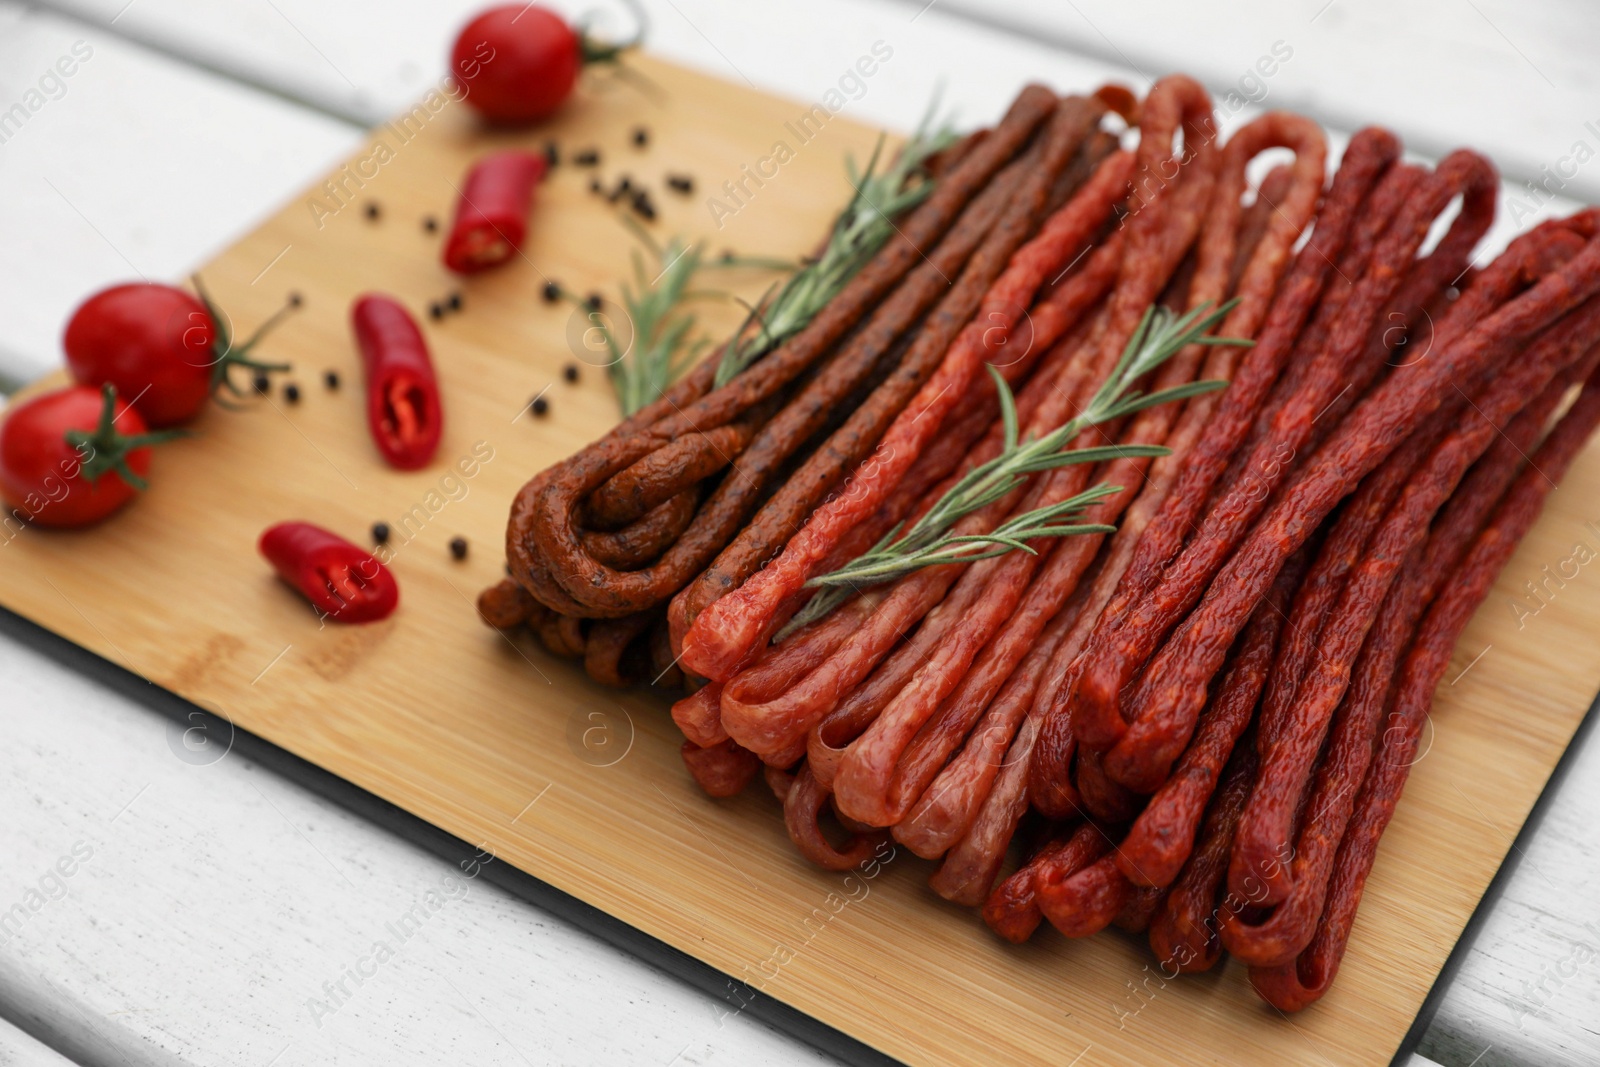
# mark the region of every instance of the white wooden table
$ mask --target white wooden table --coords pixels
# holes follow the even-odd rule
[[[18,903],[39,905],[0,933],[0,1064],[331,1064],[544,1063],[831,1063],[863,1052],[784,1010],[730,1015],[717,996],[723,979],[501,865],[472,866],[472,849],[257,740],[186,720],[190,708],[13,617],[0,619],[0,857],[0,917]],[[439,75],[448,38],[477,2],[318,3],[313,0],[0,0],[0,116],[20,102],[26,114],[0,123],[0,377],[22,382],[58,365],[60,326],[81,296],[115,279],[178,277],[214,253],[356,144],[362,127],[387,116]],[[882,38],[896,53],[851,112],[864,120],[907,127],[936,87],[972,122],[992,117],[1026,78],[1075,87],[1181,69],[1257,103],[1300,107],[1337,130],[1382,120],[1425,156],[1470,142],[1503,166],[1522,218],[1600,198],[1600,159],[1571,162],[1576,141],[1600,149],[1600,79],[1586,45],[1600,38],[1600,6],[1576,0],[1533,6],[1511,0],[1299,0],[1241,0],[1225,5],[974,0],[648,0],[651,46],[670,58],[800,99],[814,98],[864,47]],[[1600,871],[1600,745],[1584,732],[1437,993],[1413,1064],[1600,1064],[1600,925],[1591,906]],[[388,966],[358,982],[344,975],[381,929],[453,870],[477,875]],[[1293,52],[1268,78],[1248,73],[1277,45]],[[1564,195],[1548,203],[1521,187],[1530,179]],[[1483,833],[1509,838],[1515,827],[1485,825]],[[71,77],[49,75],[66,55]]]

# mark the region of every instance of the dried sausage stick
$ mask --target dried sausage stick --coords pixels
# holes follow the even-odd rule
[[[983,906],[982,914],[985,922],[999,937],[1016,944],[1026,942],[1044,919],[1035,896],[1035,878],[1039,871],[1049,868],[1072,875],[1103,855],[1109,844],[1104,834],[1092,824],[1082,823],[1066,835],[1048,843],[1026,863],[999,885]]]
[[[1068,873],[1048,864],[1037,872],[1034,879],[1035,900],[1043,915],[1062,935],[1072,938],[1089,936],[1109,926],[1134,892],[1134,885],[1118,870],[1113,852],[1104,855],[1079,871]]]
[[[1411,636],[1414,625],[1442,582],[1453,572],[1491,503],[1483,498],[1493,485],[1473,485],[1457,507],[1455,496],[1441,515],[1426,547],[1418,541],[1406,553],[1401,579],[1391,589],[1376,627],[1367,639],[1356,666],[1356,680],[1335,721],[1306,800],[1306,809],[1285,883],[1290,887],[1270,916],[1256,924],[1237,919],[1223,927],[1223,941],[1230,951],[1253,966],[1276,966],[1294,958],[1313,936],[1334,854],[1349,818],[1356,790],[1366,772],[1396,659]],[[1530,421],[1518,413],[1505,432],[1529,441],[1575,376],[1580,380],[1588,375],[1600,353],[1597,349],[1538,392],[1532,407],[1538,418]],[[1238,891],[1241,847],[1258,805],[1253,796],[1236,839],[1230,877]],[[1506,472],[1488,475],[1502,484],[1516,468],[1502,458],[1496,465]],[[1258,781],[1258,792],[1284,789],[1264,775]],[[1587,350],[1593,335],[1591,322],[1583,331],[1578,354]],[[1271,839],[1276,826],[1253,828],[1254,837]],[[1526,397],[1526,383],[1512,381],[1505,390]],[[1486,420],[1501,416],[1486,398],[1483,414]],[[1283,832],[1279,855],[1288,853],[1287,832]],[[1450,441],[1438,451],[1448,455]],[[1275,751],[1266,762],[1280,758]]]
[[[745,496],[765,490],[782,467],[894,351],[895,344],[948,290],[950,277],[958,275],[1025,180],[1034,156],[1028,154],[1006,168],[970,206],[947,236],[845,344],[843,349],[764,426],[737,461]],[[933,370],[938,360],[924,344],[903,355],[886,380],[796,469],[719,554],[711,567],[677,595],[680,632],[698,611],[695,602],[741,579],[768,554],[767,540],[779,543],[793,532],[802,516],[836,484],[854,454],[871,448],[886,425]]]
[[[833,790],[841,810],[874,825],[890,826],[900,821],[938,767],[930,764],[920,775],[901,776],[896,767],[909,742],[952,694],[967,707],[966,721],[947,739],[944,754],[952,750],[1048,620],[1059,609],[1098,550],[1102,536],[1077,537],[1053,546],[1047,556],[1015,552],[965,567],[951,596],[964,607],[957,610],[962,625],[950,628],[918,672],[852,746],[839,767]],[[1216,180],[1203,158],[1192,163],[1167,203],[1168,230],[1163,260],[1153,260],[1150,269],[1163,286],[1196,235]],[[1113,524],[1135,492],[1147,460],[1116,460],[1105,465],[1099,476],[1125,488],[1087,509],[1083,521]],[[1204,288],[1194,298],[1206,303],[1218,299],[1232,254],[1236,212],[1222,218],[1225,239],[1212,238],[1196,280]],[[1043,475],[1016,510],[1020,512],[1055,503],[1081,491],[1092,472],[1080,464]],[[1171,405],[1143,411],[1117,439],[1125,443],[1160,443],[1174,417]],[[1171,361],[1158,373],[1158,389],[1193,379],[1201,346]],[[1093,442],[1102,432],[1096,427],[1082,436]],[[980,651],[986,657],[969,673]],[[1042,565],[1045,572],[1029,587]]]
[[[818,355],[852,324],[858,316],[922,258],[919,248],[932,246],[966,204],[1033,135],[1035,131],[1058,107],[1055,95],[1041,86],[1028,86],[1017,96],[1001,123],[942,178],[931,195],[901,223],[902,241],[890,241],[808,328],[753,369],[764,373],[791,350]],[[535,508],[548,486],[568,466],[562,463],[535,476],[514,499],[507,534],[507,558],[518,581],[550,608],[570,614],[584,609],[558,583],[543,560],[537,558],[529,542]],[[711,420],[697,406],[713,387],[718,356],[709,357],[658,399],[620,423],[592,447],[655,428],[669,438],[676,432],[665,420],[681,416],[687,410],[714,426],[728,419]],[[719,392],[730,397],[749,375],[742,375]]]
[[[752,754],[740,748],[730,740],[708,748],[702,748],[685,739],[680,750],[680,754],[690,774],[703,791],[713,797],[723,798],[737,795],[752,781],[761,768],[761,762]]]
[[[822,832],[819,821],[823,805],[827,802],[828,792],[817,782],[808,765],[802,764],[796,775],[784,801],[785,823],[792,840],[807,859],[828,870],[852,870],[873,856],[881,843],[888,837],[880,831],[853,834],[842,850],[831,844]]]
[[[1222,893],[1234,829],[1254,779],[1258,756],[1248,734],[1238,743],[1209,804],[1196,846],[1149,928],[1149,944],[1163,967],[1172,967],[1183,974],[1209,970],[1221,956],[1217,914],[1232,915],[1251,905],[1248,899]]]
[[[1039,635],[1036,643],[1009,678],[976,727],[962,740],[960,752],[941,769],[893,831],[895,839],[923,858],[936,859],[956,843],[967,830],[1007,758],[1014,737],[1029,709],[1044,665],[1088,605],[1093,581],[1080,587]]]
[[[924,725],[902,756],[891,785],[890,806],[902,810],[928,789],[931,781],[1023,657],[1034,644],[1040,630],[1077,586],[1082,571],[1098,553],[1099,537],[1081,537],[1054,548],[1024,602],[948,699],[936,719]],[[1320,131],[1307,131],[1275,114],[1248,125],[1226,146],[1211,212],[1206,219],[1187,305],[1194,307],[1226,297],[1238,233],[1246,164],[1260,151],[1285,143],[1306,157],[1307,195],[1295,198],[1284,214],[1284,233],[1250,259],[1250,305],[1263,315],[1292,240],[1291,229],[1305,225],[1319,189],[1323,154]],[[1129,436],[1132,440],[1169,443],[1174,448],[1165,471],[1147,479],[1143,461],[1117,461],[1099,479],[1129,487],[1122,495],[1097,505],[1088,521],[1114,522],[1140,480],[1147,482],[1132,510],[1123,517],[1113,543],[1113,554],[1125,557],[1138,539],[1192,441],[1169,439],[1172,422],[1200,426],[1186,407],[1180,420],[1172,407],[1144,412]],[[1248,328],[1253,311],[1231,317],[1237,327]],[[1193,377],[1192,362],[1177,369],[1175,377]],[[1198,360],[1198,347],[1175,360]],[[1284,187],[1295,173],[1284,168]],[[1212,371],[1231,374],[1231,365]],[[1260,223],[1263,234],[1269,220]]]
[[[958,564],[924,569],[880,591],[876,610],[866,617],[832,656],[817,664],[803,679],[793,678],[780,688],[775,680],[751,671],[777,652],[769,648],[727,683],[723,712],[725,725],[755,751],[786,745],[839,705],[838,701],[862,682],[931,608],[938,604],[963,569]],[[1082,377],[1078,352],[1058,366],[1059,354],[1053,352],[1040,376],[1030,383],[1019,398],[1035,409],[1030,425],[1058,421],[1073,396],[1074,381]],[[895,655],[912,667],[943,631],[943,626],[960,618],[959,611],[945,612],[942,621],[930,617],[909,644]],[[1003,499],[964,519],[954,530],[962,535],[983,532],[998,522],[1010,505]],[[969,453],[962,465],[965,470],[992,457],[1002,445],[1001,429],[995,423],[984,441]],[[813,750],[812,766],[816,777],[831,789],[837,755]],[[810,639],[802,633],[794,635],[779,648]],[[922,458],[904,480],[916,483]],[[925,503],[937,499],[942,489],[925,495]],[[890,499],[907,499],[900,489]]]
[[[1203,814],[1235,746],[1250,723],[1273,661],[1275,648],[1284,627],[1285,612],[1306,569],[1307,553],[1302,553],[1280,572],[1269,600],[1258,608],[1241,638],[1222,684],[1199,722],[1194,739],[1168,779],[1152,797],[1131,826],[1118,857],[1119,868],[1137,885],[1171,886],[1192,853]]]
[[[553,576],[566,593],[581,601],[595,614],[622,614],[622,609],[655,603],[672,595],[704,567],[727,542],[746,515],[746,502],[738,497],[739,479],[725,479],[683,537],[651,567],[623,574],[599,566],[582,554],[574,540],[573,524],[575,504],[594,488],[653,448],[631,441],[607,442],[568,461],[561,479],[548,486],[537,506],[531,533]],[[972,260],[935,315],[943,318],[951,302],[977,301],[995,273],[1034,226],[1036,214],[1053,179],[1062,170],[1085,132],[1077,107],[1065,107],[1051,122],[1041,166],[1027,177],[1026,188]],[[749,648],[741,647],[738,655],[709,673],[689,655],[683,665],[707,677],[727,677]],[[790,593],[798,591],[801,583],[793,583],[769,602],[759,624],[764,631]],[[864,518],[879,501],[875,499],[853,519]],[[836,536],[817,555],[818,564],[836,540]],[[946,411],[957,399],[952,396],[942,407]]]
[[[615,530],[633,522],[660,504],[682,493],[726,467],[746,448],[761,426],[757,419],[742,419],[721,427],[680,437],[666,444],[597,488],[583,504],[583,522],[593,530]]]
[[[1147,674],[1155,680],[1141,715],[1156,727],[1144,736],[1169,737],[1190,732],[1196,707],[1195,693],[1187,687],[1198,685],[1201,694],[1220,657],[1216,645],[1226,647],[1288,554],[1292,553],[1344,495],[1441,404],[1453,379],[1471,385],[1509,343],[1527,337],[1600,290],[1600,237],[1595,237],[1572,260],[1481,321],[1471,332],[1440,354],[1388,379],[1363,401],[1292,482],[1213,581],[1205,599],[1152,662]]]
[[[1121,719],[1115,696],[1135,668],[1122,663],[1116,639],[1126,617],[1156,583],[1168,561],[1177,554],[1213,484],[1252,425],[1257,410],[1265,400],[1323,287],[1333,261],[1341,254],[1360,207],[1380,175],[1399,154],[1399,142],[1386,131],[1368,127],[1353,136],[1324,203],[1311,238],[1278,291],[1255,345],[1247,354],[1171,493],[1146,531],[1118,591],[1104,614],[1114,625],[1098,629],[1088,647],[1089,658],[1110,685],[1102,702],[1099,694],[1084,694],[1081,682],[1073,697],[1075,729],[1095,728],[1098,720]],[[1095,735],[1103,741],[1118,736],[1116,724],[1099,726]]]
[[[852,473],[842,492],[818,508],[773,561],[704,611],[683,636],[683,661],[688,668],[707,677],[727,677],[762,641],[777,605],[805,583],[839,537],[875,508],[940,428],[945,416],[974,379],[982,362],[1004,344],[1039,285],[1069,262],[1099,225],[1119,193],[1123,169],[1111,162],[1123,157],[1108,157],[1078,196],[1059,211],[982,298],[978,314],[951,343],[939,368],[890,426],[870,458]],[[1067,136],[1053,136],[1049,158],[1018,202],[1016,226],[996,229],[993,251],[1011,257],[1053,177],[1066,163],[1059,142]],[[987,288],[994,275],[972,269],[980,263],[985,267],[998,256],[984,256],[986,244],[951,293],[967,293],[980,285]],[[1035,317],[1035,337],[1043,328]]]
[[[1244,477],[1227,489],[1149,598],[1137,607],[1121,630],[1119,646],[1130,653],[1126,662],[1137,666],[1189,607],[1294,466],[1323,410],[1342,394],[1356,358],[1365,352],[1373,318],[1394,292],[1402,265],[1409,263],[1433,219],[1458,188],[1493,175],[1479,157],[1458,153],[1413,186],[1390,179],[1408,172],[1398,169],[1381,181],[1368,207],[1368,219],[1385,227],[1366,270],[1342,304],[1326,341],[1300,369],[1296,385],[1240,467]],[[1106,734],[1086,729],[1090,723],[1109,728],[1109,740],[1114,743],[1127,729],[1120,714],[1109,720],[1099,714],[1079,727],[1082,743],[1108,749]],[[1098,662],[1087,669],[1079,688],[1079,700],[1100,703],[1095,695],[1109,679]],[[1167,768],[1152,756],[1138,767],[1145,781],[1160,780]],[[1107,766],[1113,776],[1137,788],[1127,767]]]
[[[1337,973],[1379,840],[1393,814],[1415,756],[1416,745],[1436,687],[1447,668],[1455,642],[1521,540],[1539,514],[1554,482],[1561,478],[1600,420],[1600,392],[1592,376],[1578,399],[1523,470],[1453,578],[1446,583],[1425,616],[1401,670],[1383,739],[1357,797],[1354,814],[1339,847],[1325,903],[1314,937],[1297,958],[1276,967],[1251,969],[1251,983],[1263,998],[1283,1011],[1296,1011],[1321,998]]]
[[[1293,834],[1293,813],[1305,791],[1334,711],[1345,694],[1352,666],[1401,564],[1419,550],[1435,513],[1452,494],[1465,473],[1531,396],[1538,396],[1560,371],[1586,353],[1600,325],[1600,300],[1592,300],[1547,331],[1473,401],[1473,411],[1447,436],[1435,443],[1426,429],[1415,434],[1426,456],[1373,533],[1359,567],[1355,569],[1317,637],[1318,657],[1297,689],[1292,709],[1265,750],[1257,789],[1244,816],[1235,847],[1229,883],[1236,891],[1263,858],[1282,854]],[[1279,903],[1292,887],[1291,871],[1271,880],[1273,891],[1265,903]],[[1390,460],[1413,449],[1409,440]]]

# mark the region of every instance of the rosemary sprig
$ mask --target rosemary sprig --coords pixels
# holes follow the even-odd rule
[[[1159,305],[1147,310],[1110,375],[1078,416],[1038,439],[1019,440],[1019,422],[1013,395],[993,365],[988,368],[998,391],[1004,436],[1000,454],[964,475],[908,529],[898,526],[871,549],[838,570],[810,578],[805,585],[820,590],[777,635],[778,640],[831,612],[861,588],[897,579],[926,566],[977,561],[1019,549],[1033,554],[1036,550],[1027,542],[1041,538],[1112,532],[1112,526],[1071,522],[1093,503],[1120,490],[1120,486],[1096,485],[1066,500],[1012,517],[986,534],[952,535],[947,532],[963,518],[1010,494],[1031,474],[1079,463],[1097,463],[1114,458],[1164,456],[1170,450],[1153,445],[1113,445],[1074,449],[1067,446],[1084,430],[1162,403],[1185,399],[1224,387],[1223,381],[1197,381],[1145,395],[1135,387],[1140,380],[1189,344],[1249,346],[1250,340],[1204,336],[1237,302],[1232,301],[1208,313],[1205,305],[1179,317]]]
[[[934,184],[923,177],[922,167],[929,157],[953,143],[954,133],[944,126],[930,133],[926,116],[894,162],[882,174],[875,173],[884,144],[881,136],[863,173],[857,174],[853,161],[846,159],[848,177],[856,192],[834,223],[824,253],[751,309],[748,319],[723,352],[714,382],[719,387],[805,327],[882,246],[896,227],[892,219],[928,196]]]
[[[675,236],[660,246],[649,233],[630,218],[622,216],[649,254],[649,261],[638,247],[630,253],[634,281],[621,284],[622,304],[633,336],[621,339],[602,310],[591,307],[578,295],[564,292],[567,299],[585,311],[589,326],[601,335],[610,358],[606,369],[625,415],[630,415],[655,400],[699,357],[709,343],[707,338],[690,338],[697,319],[682,307],[689,300],[714,294],[689,289],[692,279],[705,267],[735,268],[792,269],[792,265],[773,260],[731,257],[705,261],[701,248]]]

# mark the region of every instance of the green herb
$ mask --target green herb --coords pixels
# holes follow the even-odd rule
[[[621,220],[634,231],[650,260],[637,247],[631,254],[633,283],[621,283],[622,307],[632,335],[620,338],[604,309],[591,306],[586,299],[561,289],[560,294],[583,311],[591,328],[599,333],[610,357],[606,368],[625,415],[630,415],[657,399],[696,359],[710,342],[707,338],[691,338],[696,316],[682,309],[687,301],[724,294],[689,289],[696,274],[704,267],[731,268],[793,269],[793,264],[775,260],[737,257],[706,261],[700,248],[674,236],[661,246],[641,225],[624,215]]]
[[[847,159],[848,177],[856,192],[834,223],[822,255],[790,278],[771,298],[752,308],[748,320],[722,354],[714,382],[719,387],[805,327],[897,230],[893,218],[927,198],[934,184],[922,170],[927,159],[953,142],[954,134],[944,126],[930,134],[926,117],[892,164],[881,174],[875,173],[884,142],[879,139],[864,174],[857,174],[853,162]]]
[[[1224,387],[1222,381],[1197,381],[1146,395],[1134,388],[1139,381],[1189,344],[1249,346],[1249,340],[1204,336],[1237,301],[1231,301],[1208,314],[1206,305],[1179,317],[1157,305],[1147,310],[1114,369],[1081,413],[1057,429],[1037,439],[1019,440],[1019,423],[1014,398],[1000,374],[990,365],[999,397],[1004,439],[1000,454],[964,475],[908,530],[899,525],[870,550],[838,570],[811,578],[805,585],[820,590],[777,636],[778,640],[831,612],[863,587],[895,580],[926,566],[970,562],[1017,550],[1036,552],[1028,542],[1042,538],[1113,532],[1114,526],[1070,522],[1092,504],[1121,490],[1119,486],[1097,485],[1063,501],[1015,516],[985,534],[953,535],[948,532],[962,519],[1011,493],[1032,474],[1078,463],[1095,463],[1117,458],[1165,456],[1170,450],[1153,445],[1115,445],[1075,449],[1067,447],[1084,430],[1163,403],[1185,399]]]

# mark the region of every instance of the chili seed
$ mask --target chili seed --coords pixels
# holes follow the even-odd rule
[[[694,187],[693,178],[687,175],[673,174],[667,176],[666,183],[674,191],[687,195],[692,194]]]
[[[547,399],[542,396],[534,398],[531,403],[531,410],[536,417],[543,417],[549,411],[549,403]]]
[[[264,373],[260,373],[254,376],[252,384],[255,390],[258,394],[266,394],[270,389],[270,378]]]
[[[554,141],[548,141],[544,147],[544,157],[548,166],[553,167],[559,165],[560,161],[560,156],[558,144]]]
[[[427,216],[423,220],[422,224],[425,231],[429,233],[433,233],[437,231],[438,227],[437,219],[431,216]]]
[[[371,536],[373,541],[377,544],[385,544],[389,541],[391,532],[388,524],[382,521],[378,521],[373,524],[371,528]]]
[[[547,303],[556,303],[561,298],[561,289],[558,283],[552,280],[545,283],[542,289],[542,298]]]
[[[574,164],[581,166],[597,166],[600,161],[600,154],[597,149],[590,148],[582,151],[574,155],[573,160]]]
[[[563,376],[564,380],[570,383],[574,383],[578,381],[580,372],[577,363],[567,363],[563,369]]]
[[[635,146],[639,147],[643,147],[647,145],[649,141],[649,133],[647,129],[641,126],[634,129],[632,133],[632,141]]]
[[[284,386],[283,396],[286,402],[290,404],[297,404],[300,399],[300,390],[298,385],[294,383],[290,383]]]
[[[460,311],[463,303],[462,295],[458,290],[450,294],[448,298],[448,306],[451,311]]]
[[[330,390],[337,390],[340,385],[340,379],[337,372],[333,370],[329,370],[325,372],[324,379],[326,387]]]
[[[379,204],[376,202],[368,202],[365,206],[364,211],[365,217],[369,220],[375,221],[380,217],[381,211]]]
[[[585,298],[585,305],[589,310],[594,311],[600,310],[603,304],[603,298],[599,292],[592,292]]]
[[[439,320],[443,318],[444,312],[444,306],[439,302],[435,302],[430,303],[428,313],[430,317],[435,320]]]
[[[453,558],[458,561],[466,559],[468,551],[468,542],[464,537],[456,536],[449,543],[449,549]]]

